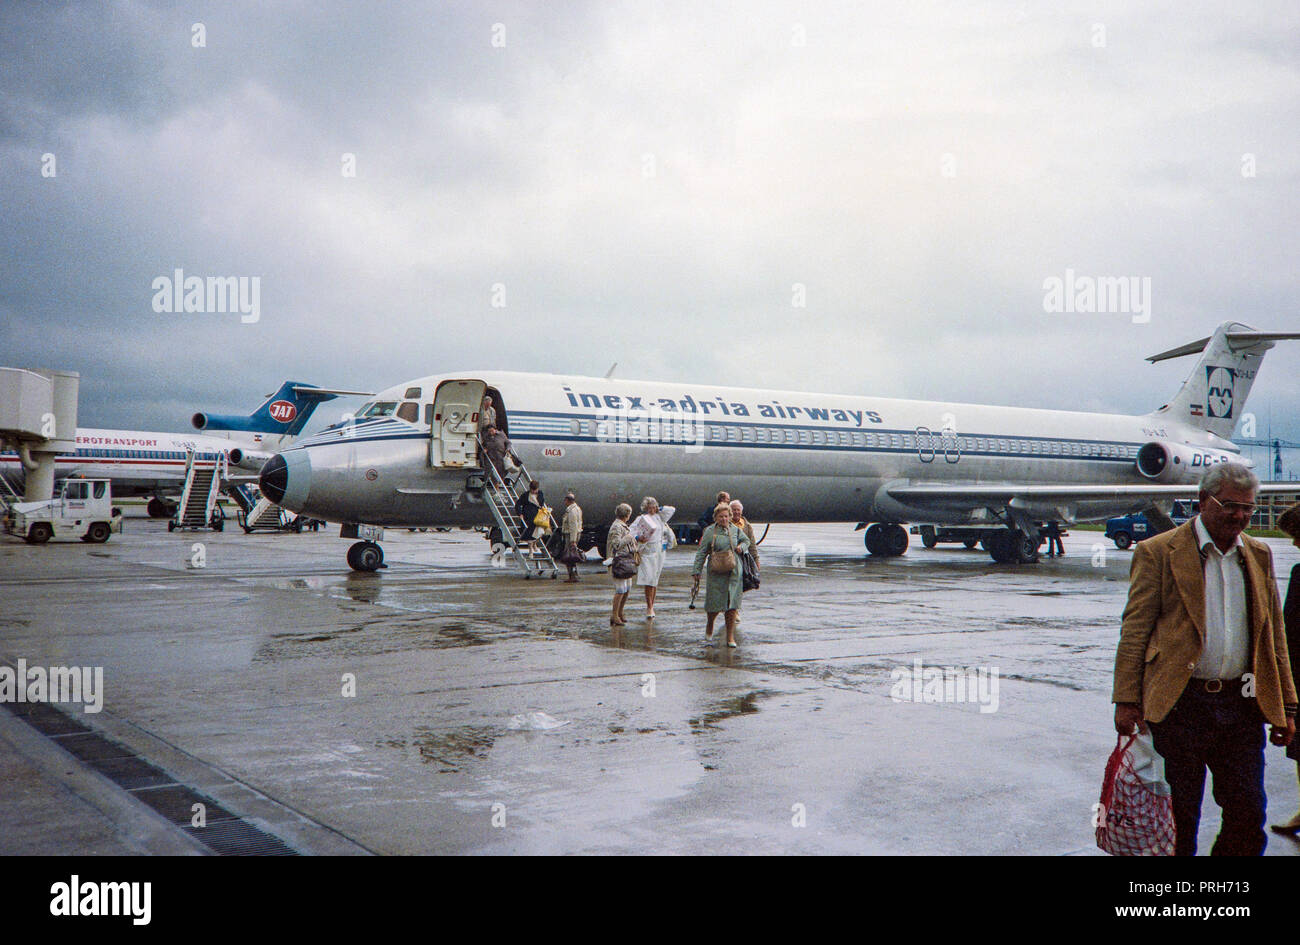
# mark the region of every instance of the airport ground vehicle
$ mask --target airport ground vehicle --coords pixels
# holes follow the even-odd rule
[[[1106,524],[1105,536],[1113,541],[1118,549],[1126,549],[1136,542],[1157,533],[1152,528],[1144,513],[1136,513],[1109,519]],[[1181,501],[1175,503],[1170,516],[1175,525],[1182,525],[1198,512],[1198,502],[1185,503]]]
[[[121,532],[122,512],[112,507],[111,482],[107,479],[65,479],[56,489],[54,498],[43,501],[14,503],[5,517],[5,531],[23,538],[30,544],[42,544],[53,538],[79,537],[83,541],[105,543],[113,531]]]

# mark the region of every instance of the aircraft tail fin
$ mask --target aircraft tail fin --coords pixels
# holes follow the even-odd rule
[[[335,392],[297,382],[290,381],[283,384],[250,415],[220,415],[199,412],[194,415],[192,422],[197,429],[208,431],[238,431],[296,437],[302,430],[317,406],[345,392]]]
[[[1237,322],[1225,322],[1210,336],[1149,357],[1151,363],[1201,352],[1199,360],[1173,400],[1153,412],[1150,416],[1169,419],[1202,429],[1224,440],[1230,439],[1244,410],[1247,399],[1264,355],[1277,341],[1300,339],[1300,332],[1262,332]]]

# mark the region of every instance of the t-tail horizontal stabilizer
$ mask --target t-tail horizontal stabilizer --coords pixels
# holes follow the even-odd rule
[[[1149,357],[1151,363],[1197,353],[1203,354],[1174,399],[1149,416],[1171,420],[1202,429],[1224,440],[1230,439],[1241,416],[1264,355],[1278,340],[1300,340],[1300,332],[1273,332],[1257,331],[1241,323],[1225,322],[1219,326],[1213,335]]]
[[[300,433],[317,406],[338,396],[365,395],[365,392],[327,389],[291,381],[286,382],[250,415],[225,415],[196,413],[192,419],[193,424],[198,430],[213,431],[237,431],[289,436],[295,436]]]

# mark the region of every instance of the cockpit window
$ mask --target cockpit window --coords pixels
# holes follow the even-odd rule
[[[360,409],[356,415],[357,419],[373,418],[378,417],[385,417],[393,415],[397,407],[397,402],[376,402],[371,404],[365,405]]]
[[[412,387],[407,389],[404,395],[404,399],[417,400],[421,397],[421,387]]]
[[[405,421],[412,423],[418,422],[419,412],[419,405],[412,401],[406,401],[401,404],[396,413],[397,417]]]

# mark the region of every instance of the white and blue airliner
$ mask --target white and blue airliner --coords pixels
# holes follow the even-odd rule
[[[474,449],[481,405],[486,396],[524,463],[552,496],[575,491],[588,523],[609,523],[616,504],[649,495],[683,509],[708,509],[720,489],[744,500],[747,515],[760,522],[866,522],[867,551],[880,556],[902,555],[909,541],[904,522],[985,528],[984,546],[997,562],[1033,561],[1042,525],[1098,520],[1139,510],[1167,511],[1174,499],[1192,496],[1207,465],[1242,459],[1231,439],[1265,352],[1279,340],[1300,338],[1300,332],[1263,332],[1229,321],[1211,336],[1151,357],[1153,361],[1200,353],[1196,366],[1171,401],[1148,414],[1136,416],[515,372],[469,371],[423,377],[388,388],[360,409],[353,419],[300,440],[271,459],[259,474],[262,492],[290,510],[342,524],[341,537],[366,538],[349,548],[348,563],[363,571],[383,566],[377,527],[473,526],[491,524]]]

